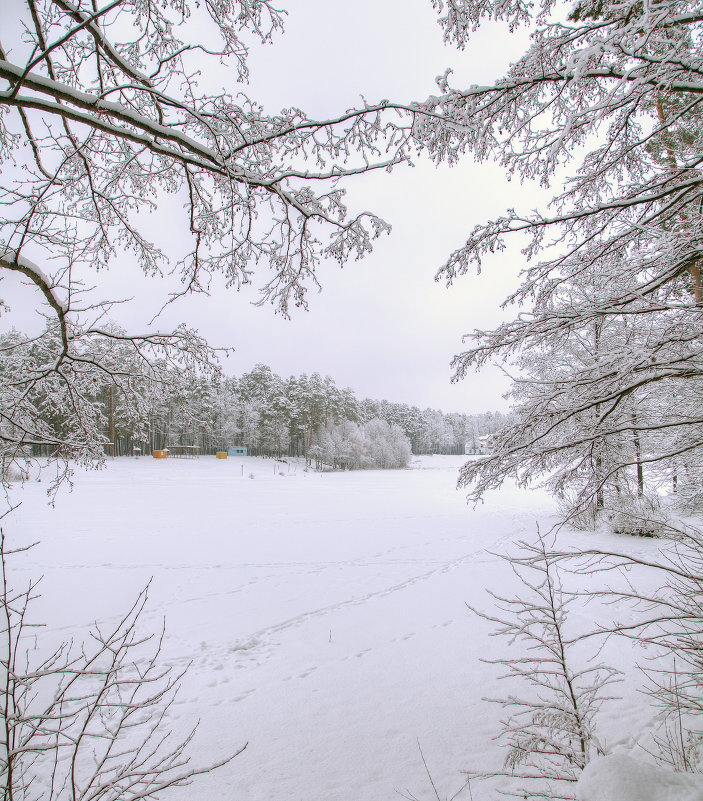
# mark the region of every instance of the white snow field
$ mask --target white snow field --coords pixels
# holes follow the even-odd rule
[[[48,476],[12,490],[21,506],[2,523],[11,547],[40,539],[38,547],[11,560],[13,583],[44,575],[33,617],[47,623],[46,636],[80,638],[94,621],[116,621],[150,579],[150,598],[141,629],[156,632],[167,618],[164,660],[178,667],[191,664],[167,724],[184,732],[201,720],[192,748],[199,762],[217,761],[248,742],[245,752],[222,769],[164,797],[253,801],[387,801],[407,792],[421,799],[434,797],[418,746],[443,797],[449,797],[465,782],[461,770],[499,767],[503,756],[493,739],[503,711],[481,699],[509,692],[498,680],[500,670],[479,658],[505,654],[509,644],[488,636],[491,625],[475,617],[464,604],[491,609],[486,587],[510,594],[516,583],[508,567],[490,551],[507,552],[519,538],[533,540],[538,522],[544,531],[553,523],[551,501],[543,492],[505,488],[474,510],[454,486],[463,457],[416,458],[410,470],[318,474],[271,460],[203,457],[194,461],[117,458],[98,471],[76,473],[73,491],[61,490],[52,509],[47,503]],[[610,706],[604,717],[608,744],[627,752],[653,715],[625,683],[625,700]],[[628,540],[628,547],[644,551],[657,547],[650,541]],[[624,644],[616,658],[625,667],[633,649]],[[590,536],[589,545],[603,545],[604,534]]]

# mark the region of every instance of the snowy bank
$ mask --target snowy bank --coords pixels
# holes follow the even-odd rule
[[[578,801],[703,801],[703,776],[671,771],[638,761],[627,756],[611,755],[593,761],[586,766],[576,786]]]

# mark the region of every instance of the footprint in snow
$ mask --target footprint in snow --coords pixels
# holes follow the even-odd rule
[[[305,678],[314,672],[316,669],[315,667],[311,667],[311,668],[306,671],[305,671],[298,675],[298,678],[301,679]]]

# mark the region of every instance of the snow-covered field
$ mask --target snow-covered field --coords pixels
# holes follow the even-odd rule
[[[156,631],[167,618],[164,659],[178,667],[191,664],[168,722],[177,731],[201,721],[192,749],[202,761],[214,761],[248,743],[246,751],[223,769],[172,795],[201,801],[218,798],[266,801],[386,801],[404,793],[427,799],[434,795],[419,751],[420,746],[440,794],[450,796],[463,784],[462,769],[498,766],[503,759],[493,740],[502,711],[481,698],[506,694],[495,667],[479,659],[506,653],[507,644],[487,636],[491,627],[468,611],[465,603],[490,609],[486,587],[510,593],[515,581],[495,552],[509,551],[517,539],[534,539],[537,522],[545,531],[553,521],[551,500],[543,493],[505,488],[474,510],[454,486],[462,456],[415,459],[412,470],[317,474],[270,460],[204,457],[197,460],[117,459],[100,471],[77,474],[72,492],[60,491],[53,509],[46,502],[47,477],[13,490],[21,506],[2,524],[12,546],[40,539],[38,547],[12,560],[14,583],[44,575],[34,616],[46,622],[49,634],[79,636],[94,620],[116,620],[151,578],[150,599],[141,626]],[[605,717],[609,744],[627,751],[652,715],[625,686],[625,698]],[[645,551],[657,546],[639,539],[627,546]],[[592,535],[589,544],[604,544],[602,535]]]

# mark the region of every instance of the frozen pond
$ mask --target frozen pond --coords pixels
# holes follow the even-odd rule
[[[485,586],[503,587],[510,573],[492,551],[506,550],[515,539],[533,539],[537,520],[548,524],[553,507],[544,493],[505,489],[474,510],[454,486],[462,456],[415,459],[412,470],[318,474],[270,460],[204,457],[197,460],[118,459],[101,471],[78,474],[73,491],[60,493],[53,509],[46,505],[46,482],[29,482],[16,496],[23,504],[4,525],[11,544],[40,540],[42,544],[13,563],[16,581],[43,573],[42,594],[34,613],[66,638],[96,620],[117,619],[151,578],[150,601],[141,623],[144,630],[158,630],[166,617],[165,659],[179,667],[191,664],[168,724],[180,731],[201,720],[193,749],[200,760],[215,760],[249,742],[246,751],[226,767],[172,797],[253,801],[386,801],[405,791],[424,799],[433,795],[417,744],[443,796],[451,796],[462,784],[461,770],[496,764],[495,734],[500,710],[484,703],[481,697],[499,694],[496,668],[478,661],[497,645],[486,636],[490,626],[469,613],[464,603],[486,607]]]

